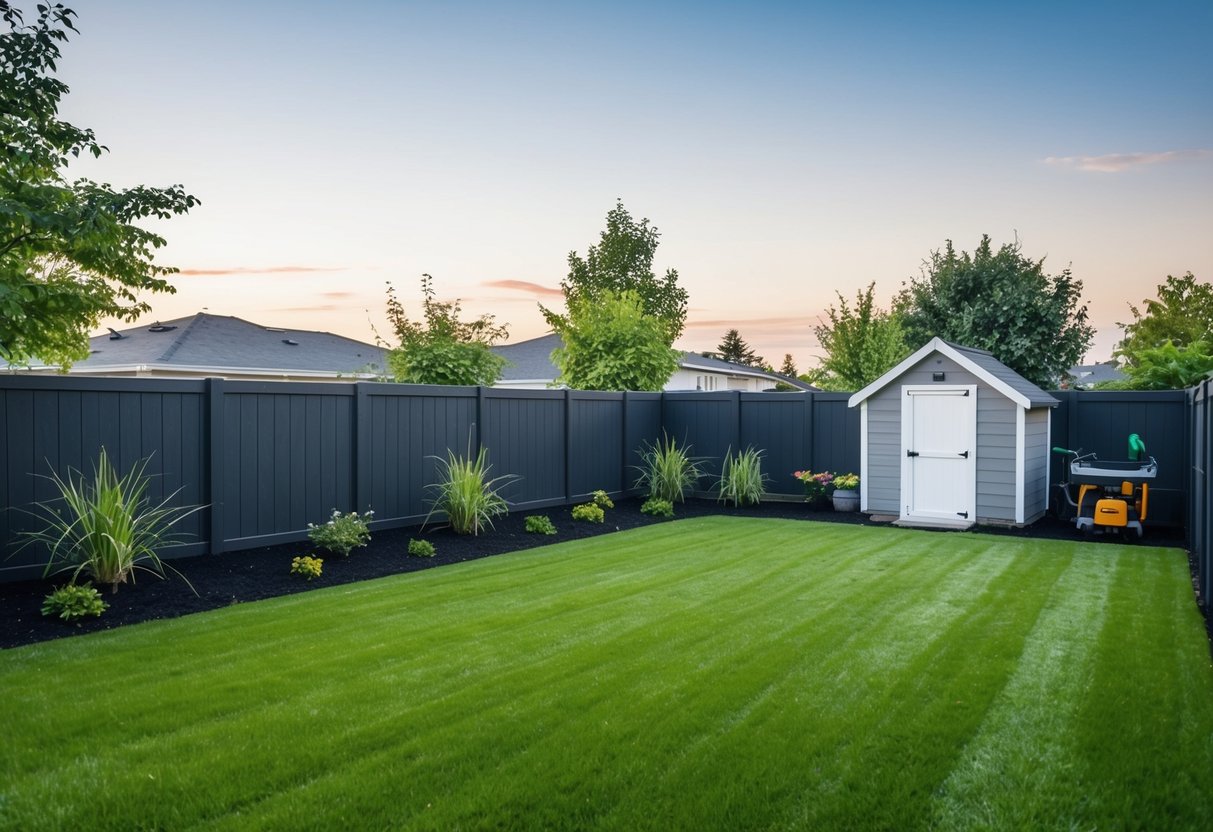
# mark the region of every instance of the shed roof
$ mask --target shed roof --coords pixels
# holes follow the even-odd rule
[[[1023,408],[1052,407],[1059,405],[1058,400],[998,360],[988,351],[947,342],[935,336],[925,345],[880,377],[850,397],[847,406],[854,407],[892,382],[913,366],[934,352],[939,352],[956,362],[983,381]]]

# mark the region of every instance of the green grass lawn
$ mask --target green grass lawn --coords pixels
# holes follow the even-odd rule
[[[1213,820],[1213,666],[1181,551],[799,522],[717,517],[691,520],[0,653],[0,828],[11,829],[584,829],[971,829],[1207,829]]]

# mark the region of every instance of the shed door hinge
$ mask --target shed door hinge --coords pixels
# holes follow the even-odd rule
[[[962,517],[966,519],[968,518],[969,514],[966,510],[965,512],[957,512],[957,515]]]
[[[967,459],[969,456],[969,451],[967,450],[963,452],[959,452],[959,456],[960,456]]]
[[[906,452],[906,456],[909,457],[916,457],[920,455],[917,451],[907,450]]]

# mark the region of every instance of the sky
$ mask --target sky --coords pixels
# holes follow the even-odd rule
[[[329,331],[366,341],[388,334],[383,291],[390,280],[410,313],[420,317],[420,275],[431,273],[439,298],[461,298],[466,314],[493,313],[515,343],[547,332],[537,304],[559,305],[570,250],[583,254],[598,238],[617,199],[662,232],[654,267],[676,269],[691,301],[681,348],[711,351],[731,327],[776,367],[789,352],[803,371],[821,355],[812,331],[830,306],[873,283],[882,307],[947,239],[968,252],[988,233],[996,245],[1015,240],[1052,275],[1069,266],[1080,281],[1097,334],[1087,360],[1107,360],[1130,311],[1171,274],[1213,280],[1213,4],[1208,2],[834,3],[481,3],[72,0],[80,31],[64,48],[59,77],[71,87],[60,116],[93,130],[111,152],[68,171],[118,186],[182,184],[203,202],[186,216],[148,225],[168,239],[156,262],[178,267],[175,295],[149,295],[148,324],[206,310],[271,326]]]

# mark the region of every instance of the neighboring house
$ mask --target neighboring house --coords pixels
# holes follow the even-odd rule
[[[666,391],[694,391],[737,390],[755,392],[772,390],[781,382],[801,391],[812,391],[816,388],[798,379],[685,351],[680,355],[678,367],[664,387]],[[542,389],[551,387],[559,371],[550,358],[553,350],[563,345],[558,334],[550,334],[514,344],[492,347],[493,351],[510,362],[494,386],[502,388],[531,389]]]
[[[1077,365],[1069,368],[1068,373],[1070,380],[1061,384],[1063,388],[1067,386],[1076,389],[1086,389],[1103,382],[1124,380],[1126,377],[1114,361],[1089,365]]]
[[[235,317],[200,313],[192,316],[137,326],[90,338],[91,354],[66,371],[72,376],[101,376],[175,378],[222,377],[232,379],[310,381],[348,381],[379,378],[386,372],[385,351],[377,346],[329,333],[261,326]],[[29,368],[12,368],[16,372],[40,374],[60,373],[58,366],[36,365]]]

